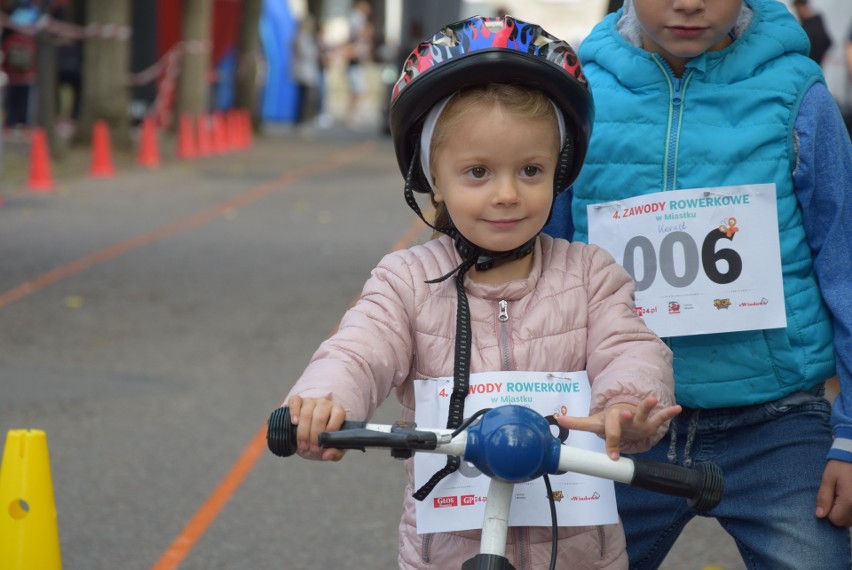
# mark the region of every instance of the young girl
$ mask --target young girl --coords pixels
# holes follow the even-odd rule
[[[848,220],[852,213],[852,145],[818,65],[808,58],[809,40],[784,3],[773,0],[625,0],[623,10],[604,19],[584,41],[579,53],[598,102],[596,127],[583,172],[574,183],[571,206],[557,204],[552,233],[586,242],[589,231],[588,206],[664,191],[675,201],[680,190],[763,184],[775,184],[778,222],[774,251],[761,240],[738,239],[736,248],[753,247],[758,256],[780,258],[784,299],[771,300],[786,315],[786,327],[704,334],[706,323],[694,320],[695,334],[666,339],[673,352],[677,401],[685,407],[669,434],[645,458],[689,465],[695,460],[716,462],[726,474],[725,497],[711,513],[731,533],[748,568],[850,568],[850,526],[852,522],[852,281],[849,277],[852,237]],[[648,497],[619,485],[618,502],[627,535],[632,568],[657,568],[695,512],[668,497]],[[824,382],[837,373],[842,391],[831,407],[821,393]],[[573,221],[576,231],[555,228]],[[653,225],[645,230],[650,237],[658,230]]]
[[[406,179],[405,196],[410,206],[423,217],[412,192],[429,193],[437,211],[433,227],[443,235],[425,244],[387,255],[374,270],[355,306],[345,314],[337,333],[322,344],[287,398],[301,456],[338,461],[342,451],[317,447],[317,434],[338,429],[344,419],[368,419],[393,389],[402,404],[402,420],[414,421],[415,383],[429,379],[452,377],[463,402],[470,373],[494,371],[588,371],[592,392],[590,418],[560,417],[563,426],[592,431],[605,438],[609,454],[645,449],[658,439],[680,407],[673,405],[670,351],[635,314],[632,279],[602,249],[539,235],[551,213],[555,193],[570,184],[580,170],[590,130],[593,103],[572,48],[534,25],[508,17],[491,19],[478,17],[449,25],[410,54],[393,94],[390,119],[398,161]],[[479,551],[479,531],[422,535],[416,530],[412,461],[407,461],[408,481],[400,533],[400,568],[456,568]],[[627,568],[621,525],[560,528],[558,559],[585,568]],[[506,554],[518,569],[544,568],[550,560],[551,530],[536,528],[511,528]],[[448,427],[461,421],[464,405],[458,401],[451,406]]]

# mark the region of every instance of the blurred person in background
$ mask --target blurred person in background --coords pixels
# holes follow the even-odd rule
[[[616,12],[623,6],[624,0],[609,0],[607,10],[607,14]]]
[[[373,44],[374,28],[370,19],[372,10],[369,2],[365,0],[359,0],[355,4],[349,18],[349,35],[348,42],[344,47],[344,55],[347,67],[346,72],[349,93],[346,112],[346,122],[350,125],[357,123],[356,114],[366,88],[366,80],[364,66],[371,58]]]
[[[808,0],[794,0],[794,8],[801,25],[805,31],[811,44],[811,48],[809,53],[809,57],[822,66],[826,54],[832,45],[832,41],[827,31],[821,14],[818,14],[810,5]]]
[[[36,44],[34,35],[26,33],[25,29],[34,26],[40,13],[30,0],[17,0],[9,5],[9,27],[5,29],[2,40],[3,60],[3,70],[7,76],[5,107],[5,126],[11,128],[29,125],[29,103],[36,78]]]
[[[63,110],[63,118],[67,120],[69,124],[73,124],[79,118],[80,106],[82,55],[82,41],[60,36],[55,37],[56,47],[57,83],[57,109]],[[69,8],[69,0],[53,0],[51,15],[53,19],[66,22],[71,22],[71,14]],[[63,108],[64,92],[70,97],[70,108]]]
[[[301,128],[313,124],[318,111],[321,82],[321,54],[317,34],[317,21],[312,15],[306,15],[301,21],[293,45],[292,76],[297,85],[298,93],[298,108],[296,122]]]

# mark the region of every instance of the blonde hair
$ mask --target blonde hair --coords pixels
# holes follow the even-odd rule
[[[442,112],[436,124],[431,140],[429,152],[429,167],[433,173],[437,170],[434,159],[441,144],[450,137],[456,135],[457,126],[469,111],[498,106],[504,107],[525,120],[551,120],[558,140],[559,130],[555,108],[550,98],[541,90],[521,85],[492,83],[462,90],[451,98]],[[434,194],[430,192],[435,210],[433,225],[437,228],[449,227],[450,218],[445,205],[434,201]],[[438,237],[441,233],[437,232],[432,237]],[[561,144],[557,139],[557,148]]]

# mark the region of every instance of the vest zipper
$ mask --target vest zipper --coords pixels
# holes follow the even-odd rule
[[[498,319],[500,323],[500,330],[499,334],[501,351],[503,362],[503,370],[511,370],[511,363],[509,347],[509,342],[508,323],[509,319],[508,308],[509,303],[505,300],[500,300],[498,303]]]
[[[653,59],[661,69],[669,85],[670,94],[669,111],[667,129],[667,145],[665,150],[662,191],[676,190],[677,184],[677,157],[679,145],[679,137],[684,107],[683,102],[687,86],[694,72],[690,70],[681,78],[677,77],[667,62],[655,53]]]

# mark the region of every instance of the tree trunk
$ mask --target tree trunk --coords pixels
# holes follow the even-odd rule
[[[185,114],[198,115],[208,112],[210,93],[209,73],[210,69],[211,51],[212,0],[183,0],[183,7],[182,37],[185,47],[178,84],[177,115]]]
[[[250,110],[255,131],[259,122],[258,101],[258,79],[260,52],[261,47],[259,28],[262,0],[243,0],[243,16],[238,45],[238,68],[236,74],[236,84],[235,101],[236,107]]]
[[[56,48],[54,38],[50,32],[43,28],[36,33],[36,71],[37,75],[36,86],[36,124],[44,129],[50,151],[53,158],[60,158],[63,153],[56,129],[56,101],[55,94],[57,86]],[[49,13],[49,1],[41,0],[41,13]]]
[[[99,26],[100,33],[86,39],[83,48],[81,115],[75,135],[76,143],[90,144],[93,124],[100,119],[106,120],[110,127],[112,144],[117,148],[127,150],[131,148],[128,81],[130,56],[130,0],[86,0],[86,24]]]

